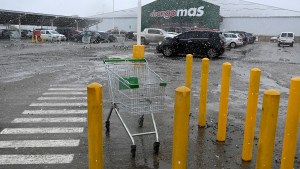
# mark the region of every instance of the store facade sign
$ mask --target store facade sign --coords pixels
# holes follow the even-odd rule
[[[173,17],[200,17],[204,15],[204,6],[201,6],[197,8],[182,9],[174,10],[158,11],[152,10],[154,11],[150,13],[150,17],[163,17],[165,19],[169,19]]]

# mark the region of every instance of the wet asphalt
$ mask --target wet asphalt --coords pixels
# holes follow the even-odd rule
[[[281,91],[281,97],[273,160],[273,169],[279,168],[280,163],[289,87],[289,82],[292,77],[300,77],[300,45],[296,44],[292,47],[277,47],[276,43],[259,42],[234,49],[228,50],[219,58],[210,60],[210,67],[209,88],[207,104],[207,127],[198,129],[199,82],[201,65],[201,58],[194,58],[193,69],[193,84],[191,96],[191,107],[187,164],[188,169],[210,168],[221,169],[250,169],[255,168],[260,119],[261,115],[263,91],[273,88]],[[33,44],[28,41],[15,42],[7,41],[0,41],[0,131],[6,128],[37,127],[50,127],[54,124],[46,123],[23,123],[17,124],[11,122],[16,118],[25,117],[21,114],[25,110],[35,110],[56,109],[52,107],[31,107],[30,104],[37,102],[37,99],[55,85],[74,85],[84,87],[93,82],[103,84],[103,118],[107,117],[110,107],[110,103],[107,77],[102,59],[112,57],[126,57],[131,56],[133,42],[126,42],[130,49],[115,48],[113,44],[92,44],[87,50],[82,44],[69,42],[55,43]],[[153,153],[154,135],[135,138],[137,149],[135,158],[131,157],[130,148],[131,142],[115,113],[112,114],[109,134],[105,134],[105,128],[103,129],[105,169],[166,169],[171,168],[172,161],[173,115],[175,89],[184,84],[185,58],[181,57],[167,58],[155,52],[155,45],[146,46],[145,57],[148,61],[151,68],[167,81],[166,94],[166,107],[164,111],[155,115],[160,141],[160,150],[158,155]],[[52,164],[0,165],[0,168],[11,169],[27,169],[50,168],[63,169],[68,168],[81,169],[88,168],[87,146],[87,123],[55,123],[54,125],[60,127],[84,127],[83,133],[64,134],[49,134],[26,136],[28,135],[0,135],[0,141],[32,139],[80,139],[79,146],[72,148],[0,148],[0,155],[17,154],[64,154],[73,153],[74,157],[71,163],[63,164]],[[241,156],[249,74],[251,68],[257,67],[262,70],[261,82],[253,151],[253,160],[249,162],[242,162]],[[223,62],[230,62],[232,66],[226,142],[222,143],[216,141],[220,91],[221,68]],[[146,115],[143,128],[138,127],[138,118],[125,111],[119,110],[125,122],[133,133],[153,130],[150,116]],[[300,168],[300,152],[297,147],[294,168]],[[86,107],[61,107],[61,109],[86,109]],[[88,117],[85,113],[75,117]]]

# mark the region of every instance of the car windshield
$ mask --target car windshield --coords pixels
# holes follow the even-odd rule
[[[282,32],[281,37],[286,37],[287,35],[287,33],[283,33]]]
[[[52,34],[60,34],[56,31],[52,30],[48,31]]]
[[[293,37],[293,34],[292,33],[288,33],[288,37]]]

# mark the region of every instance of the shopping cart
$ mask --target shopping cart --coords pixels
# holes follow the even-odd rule
[[[106,71],[108,76],[110,96],[112,106],[106,121],[106,132],[109,133],[110,129],[110,118],[113,111],[115,111],[132,142],[131,149],[132,157],[135,157],[136,147],[134,137],[139,136],[155,134],[156,136],[156,140],[153,145],[154,152],[157,154],[159,151],[159,146],[160,146],[156,124],[154,117],[154,113],[163,112],[165,107],[165,88],[167,84],[161,77],[149,68],[146,59],[105,59],[104,62]],[[144,115],[151,114],[153,124],[154,128],[154,131],[132,134],[129,130],[119,112],[119,109],[124,109],[130,114],[140,116],[138,122],[139,127],[143,126],[144,119]]]
[[[115,35],[116,39],[116,44],[115,46],[114,44],[115,48],[124,49],[125,50],[129,48],[126,44],[125,46],[125,42],[126,38],[125,36],[120,34],[121,35]]]
[[[91,36],[90,32],[84,32],[84,35],[82,37],[82,43],[84,44],[84,48],[89,48],[87,47],[91,48]]]

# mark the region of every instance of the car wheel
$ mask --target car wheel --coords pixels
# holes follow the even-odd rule
[[[167,57],[168,57],[172,56],[174,52],[173,53],[173,49],[169,47],[165,47],[163,50],[163,55]]]
[[[230,42],[230,47],[233,48],[237,47],[236,46],[236,43],[232,42],[231,44]]]
[[[141,39],[141,43],[144,45],[148,45],[150,43],[148,42],[147,41],[144,37],[142,38]]]
[[[290,47],[293,47],[293,43],[292,44],[291,42]]]
[[[215,49],[211,48],[213,49],[209,49],[207,53],[208,58],[214,58],[218,57],[218,53]]]

